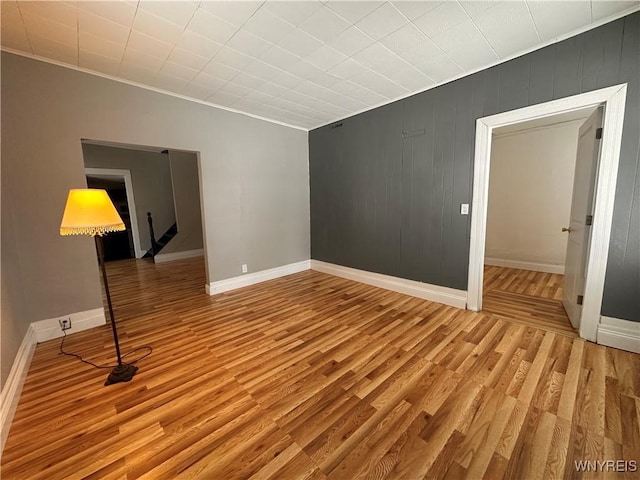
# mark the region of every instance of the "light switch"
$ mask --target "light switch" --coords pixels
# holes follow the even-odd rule
[[[469,213],[469,204],[461,204],[461,208],[460,211],[461,215],[468,215]]]

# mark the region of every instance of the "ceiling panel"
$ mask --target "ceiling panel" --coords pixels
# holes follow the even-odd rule
[[[350,56],[369,46],[375,42],[371,37],[367,35],[358,28],[353,26],[342,32],[334,38],[329,41],[328,44],[346,56]]]
[[[377,1],[350,1],[330,0],[324,4],[349,23],[355,23],[362,19],[378,8],[382,6],[385,2]]]
[[[479,13],[473,20],[476,25],[493,48],[501,58],[506,58],[520,51],[525,51],[536,45],[542,43],[526,3],[516,2],[502,2]]]
[[[78,50],[76,46],[70,45],[53,40],[48,37],[41,37],[37,35],[30,35],[29,41],[36,55],[53,59],[59,62],[77,65],[78,61]]]
[[[28,34],[32,32],[39,37],[72,46],[77,43],[78,34],[77,33],[77,28],[71,27],[66,24],[51,20],[42,16],[29,13],[22,13],[22,17]]]
[[[87,11],[99,16],[128,27],[132,24],[138,5],[138,1],[80,1],[75,4],[80,11]],[[19,3],[30,3],[32,2],[25,1]]]
[[[199,71],[209,62],[210,58],[205,57],[195,54],[183,49],[176,46],[173,49],[167,60],[189,68],[195,69]]]
[[[568,31],[574,30],[582,25],[587,24],[591,21],[591,6],[589,2],[562,1],[554,2],[554,4],[538,0],[528,0],[529,10],[542,40],[549,40],[562,35]]]
[[[263,2],[257,1],[245,1],[233,2],[229,1],[225,2],[209,2],[205,1],[200,3],[200,7],[208,11],[218,17],[237,27],[241,26],[251,18],[260,7]]]
[[[78,10],[78,31],[88,33],[118,43],[126,44],[131,30],[131,25],[125,26],[117,22],[112,21],[104,16],[95,15],[89,11]]]
[[[345,20],[328,8],[323,6],[298,26],[303,30],[314,37],[323,42],[327,42],[349,28],[350,24]]]
[[[237,51],[253,57],[259,57],[265,50],[269,49],[272,45],[271,43],[245,30],[239,30],[227,43],[227,45]]]
[[[225,43],[237,32],[237,27],[214,15],[202,8],[198,8],[192,18],[187,27],[189,30],[220,43]]]
[[[119,43],[110,41],[106,39],[81,31],[79,35],[79,40],[78,45],[81,50],[113,59],[118,62],[119,62],[123,55],[125,50],[125,43],[123,42]]]
[[[309,17],[316,11],[324,5],[320,1],[310,0],[306,1],[292,0],[284,2],[280,0],[268,0],[262,7],[291,24],[297,26]]]
[[[385,3],[361,20],[356,23],[356,26],[373,39],[378,40],[399,29],[408,23],[408,19],[389,3]]]
[[[595,21],[606,18],[624,11],[632,11],[638,9],[638,1],[626,1],[608,0],[606,1],[595,1],[591,2],[592,21]]]
[[[324,71],[328,70],[343,61],[348,57],[331,47],[326,45],[322,46],[306,57],[307,61]]]
[[[276,45],[274,45],[263,53],[260,57],[262,61],[277,68],[286,69],[300,61],[301,58]]]
[[[259,9],[243,26],[243,28],[252,33],[272,43],[276,43],[284,37],[289,32],[294,29],[294,26],[287,22],[285,20],[265,9]]]
[[[139,11],[148,11],[159,17],[178,25],[183,28],[187,25],[195,13],[198,7],[198,2],[176,2],[151,0],[153,1],[143,1],[139,3]]]
[[[142,9],[139,9],[136,14],[133,24],[133,29],[137,31],[156,38],[164,42],[174,44],[180,39],[183,29],[185,28],[178,25],[153,14]]]
[[[64,24],[75,29],[77,23],[78,13],[77,8],[72,5],[62,2],[40,2],[25,2],[21,3],[20,8],[23,14],[37,15],[46,19]],[[10,2],[11,4],[15,4],[15,2]],[[3,9],[3,14],[5,13]]]
[[[464,22],[469,18],[465,11],[458,2],[443,2],[443,3],[414,20],[413,21],[427,36],[432,37],[436,36],[455,26]]]
[[[177,42],[176,47],[185,50],[190,53],[206,58],[209,60],[223,47],[223,44],[214,41],[208,38],[198,34],[186,28],[182,33],[181,39]]]
[[[640,1],[599,1],[583,0],[561,1],[526,0],[366,1],[315,0],[217,1],[24,1],[2,0],[1,47],[19,53],[33,55],[145,85],[303,128],[315,127],[434,86],[523,53],[597,24],[640,9]]]
[[[280,47],[300,57],[304,57],[317,49],[324,44],[304,31],[298,28],[295,28],[287,33],[278,43]]]

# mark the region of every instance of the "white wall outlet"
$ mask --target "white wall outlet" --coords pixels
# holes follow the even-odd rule
[[[59,319],[60,326],[63,331],[70,329],[71,329],[71,319],[69,318],[61,318],[63,319]]]
[[[247,265],[248,264],[242,264],[242,273],[247,273],[248,270]]]
[[[461,215],[468,215],[469,213],[469,204],[461,204],[461,208],[460,211]]]

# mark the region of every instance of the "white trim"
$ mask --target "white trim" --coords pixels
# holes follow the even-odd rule
[[[204,249],[194,249],[196,250],[181,251],[155,255],[154,260],[155,263],[161,263],[188,258],[204,256]]]
[[[507,259],[485,258],[484,263],[485,265],[496,266],[525,270],[564,275],[564,265],[558,265],[520,261],[516,261]]]
[[[187,96],[136,82],[122,78],[72,65],[48,58],[39,56],[31,53],[17,50],[3,46],[1,45],[0,50],[8,53],[70,69],[94,76],[111,80],[121,83],[177,98],[227,111],[233,113],[245,116],[291,128],[308,132],[307,128],[289,124],[250,113]]]
[[[497,139],[498,138],[507,138],[513,136],[548,130],[553,130],[559,127],[564,127],[574,125],[578,126],[585,122],[589,115],[587,115],[580,118],[566,121],[562,121],[555,123],[547,124],[539,126],[533,127],[525,127],[514,131],[510,131],[502,133],[498,132],[494,132],[493,137]],[[593,113],[590,110],[589,113]]]
[[[37,342],[39,343],[64,336],[58,320],[71,318],[71,328],[67,330],[67,335],[106,324],[106,320],[104,308],[98,308],[96,309],[64,315],[57,317],[34,322],[31,323]]]
[[[600,317],[610,237],[626,97],[627,84],[622,84],[482,118],[477,120],[474,168],[472,211],[467,304],[470,310],[479,311],[482,307],[482,287],[485,246],[491,143],[492,132],[494,128],[585,108],[604,105],[603,128],[600,163],[597,178],[594,218],[591,236],[591,246],[588,256],[588,267],[580,328],[580,337],[595,342]]]
[[[22,390],[36,346],[36,340],[34,327],[30,324],[18,350],[10,371],[0,394],[0,455],[1,455],[9,432]]]
[[[640,322],[635,322],[609,317],[602,316],[598,328],[597,339],[597,343],[608,346],[640,354]]]
[[[205,286],[206,290],[209,295],[213,295],[233,290],[255,284],[274,279],[284,276],[304,271],[310,269],[310,261],[306,260],[299,262],[290,264],[270,269],[213,282]]]
[[[85,174],[90,175],[101,176],[120,177],[124,179],[129,212],[134,247],[136,258],[142,258],[146,252],[141,248],[140,233],[139,233],[137,216],[134,193],[131,174],[130,170],[122,169],[98,168],[85,168]]]
[[[366,284],[419,298],[444,304],[463,309],[466,307],[466,292],[450,288],[420,282],[387,275],[365,271],[324,262],[316,260],[311,260],[311,269]]]
[[[29,326],[17,353],[7,379],[0,393],[0,456],[3,450],[20,397],[23,387],[37,343],[42,342],[63,336],[63,332],[60,328],[59,320],[70,318],[72,327],[66,334],[74,333],[106,324],[105,313],[103,307],[91,310],[74,313],[40,321],[32,322]]]

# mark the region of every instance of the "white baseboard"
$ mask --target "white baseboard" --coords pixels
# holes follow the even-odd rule
[[[71,328],[66,331],[68,335],[74,333],[105,324],[106,322],[105,312],[103,308],[98,308],[92,310],[70,314],[34,322],[31,325],[34,330],[35,336],[38,343],[61,337],[64,335],[60,327],[59,320],[71,318]]]
[[[459,290],[415,281],[392,276],[365,271],[324,262],[316,260],[311,260],[311,269],[385,289],[444,304],[463,309],[466,308],[467,291]]]
[[[33,322],[29,326],[24,338],[18,350],[8,377],[0,394],[0,456],[3,450],[20,396],[24,382],[30,366],[31,360],[35,351],[35,344],[63,336],[58,319],[71,319],[72,328],[66,331],[69,334],[106,324],[104,308],[100,308],[87,311],[74,313],[54,318]]]
[[[505,259],[489,258],[485,258],[484,263],[485,265],[496,266],[511,268],[557,274],[564,274],[564,265],[557,265],[531,262],[517,261]]]
[[[19,348],[8,376],[0,394],[0,456],[3,450],[21,394],[25,379],[27,375],[32,358],[35,351],[36,341],[35,331],[30,324]]]
[[[161,263],[170,261],[196,257],[204,256],[204,249],[198,249],[194,250],[185,251],[162,254],[162,253],[154,256],[154,263]]]
[[[310,266],[310,260],[303,261],[274,268],[253,273],[246,274],[228,279],[212,282],[204,287],[209,295],[213,295],[229,291],[270,280],[284,276],[309,270]]]
[[[597,334],[597,343],[608,346],[636,353],[640,353],[640,322],[636,322],[609,317],[601,316]]]

